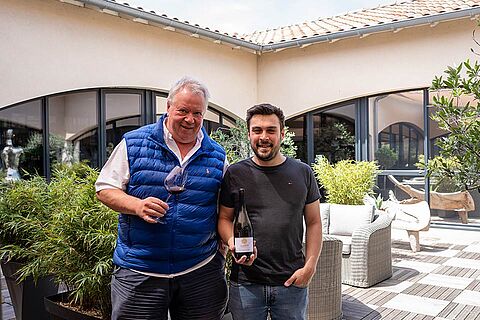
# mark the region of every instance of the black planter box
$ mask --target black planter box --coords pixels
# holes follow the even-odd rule
[[[97,320],[101,319],[101,318],[88,315],[81,313],[69,308],[63,306],[58,302],[64,302],[68,301],[68,297],[69,293],[65,292],[61,293],[55,295],[44,298],[45,309],[50,316],[49,319],[54,320]]]
[[[1,265],[2,271],[4,275],[15,312],[15,316],[17,320],[48,320],[49,318],[44,308],[43,301],[44,297],[58,293],[58,286],[54,281],[53,277],[41,278],[35,283],[32,278],[28,278],[24,281],[18,283],[15,274],[23,265],[20,263],[10,261],[6,263],[2,260]]]

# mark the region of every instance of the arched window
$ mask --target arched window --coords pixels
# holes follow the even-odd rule
[[[318,110],[311,111],[304,114],[287,120],[286,125],[295,135],[293,138],[294,142],[297,147],[297,158],[307,163],[312,163],[317,155],[324,155],[330,161],[335,163],[341,160],[351,159],[355,159],[355,120],[356,102],[347,102]]]
[[[158,91],[130,88],[95,88],[66,92],[39,98],[31,101],[23,102],[8,106],[0,107],[0,152],[6,147],[10,148],[15,147],[19,158],[18,172],[22,178],[28,176],[24,173],[32,174],[36,172],[49,178],[53,166],[58,163],[71,163],[81,161],[85,161],[93,167],[101,167],[125,133],[146,124],[155,122],[165,110],[167,93]],[[235,119],[214,107],[208,106],[204,121],[204,126],[209,133],[219,127],[232,127],[235,123]],[[0,179],[7,174],[5,168],[0,173]],[[7,139],[7,132],[10,132],[11,139]]]
[[[355,159],[355,120],[341,113],[336,113],[339,108],[326,112],[322,112],[313,115],[314,147],[314,152],[315,156],[322,155],[326,157],[330,162],[335,163],[342,160]]]
[[[420,154],[423,154],[423,145],[424,137],[421,129],[413,124],[405,122],[401,122],[399,123],[395,123],[387,127],[378,134],[378,147],[379,151],[383,147],[388,147],[395,152],[398,156],[396,163],[388,169],[416,169],[415,163],[417,163]]]

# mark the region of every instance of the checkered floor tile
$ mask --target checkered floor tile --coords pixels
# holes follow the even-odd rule
[[[441,243],[422,247],[422,251],[413,254],[409,248],[408,243],[394,240],[392,244],[393,264],[393,277],[371,288],[363,289],[345,286],[342,292],[344,319],[450,319],[480,319],[480,241],[467,245],[450,245]]]
[[[479,237],[479,241],[469,241],[469,245],[454,245],[441,242],[433,244],[422,244],[422,251],[415,253],[411,252],[408,242],[402,241],[392,241],[393,269],[393,277],[373,287],[365,289],[342,285],[342,291],[343,299],[342,308],[344,319],[349,320],[363,319],[368,320],[378,319],[409,320],[461,320],[480,319],[480,232],[474,232],[472,236]],[[15,320],[13,309],[4,278],[1,276],[3,301],[2,310],[3,320]],[[442,231],[443,239],[452,239]]]

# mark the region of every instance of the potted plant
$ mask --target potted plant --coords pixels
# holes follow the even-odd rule
[[[344,160],[340,161],[335,164],[330,164],[326,158],[321,156],[317,156],[313,168],[320,185],[325,187],[327,202],[331,203],[340,204],[360,205],[364,203],[363,200],[366,195],[373,195],[373,191],[375,186],[375,181],[378,174],[378,165],[373,161],[362,161]]]
[[[370,287],[392,276],[391,241],[391,231],[392,215],[378,213],[373,205],[364,204],[364,198],[368,195],[372,195],[379,167],[375,161],[361,161],[343,160],[331,165],[325,157],[317,157],[313,168],[321,185],[325,188],[328,204],[320,205],[323,233],[341,240],[343,244],[342,255],[342,283],[360,287]]]
[[[33,259],[26,262],[19,272],[21,278],[32,276],[54,275],[56,281],[66,287],[67,292],[46,300],[45,305],[47,311],[52,314],[54,319],[82,319],[101,318],[106,319],[110,317],[110,279],[113,269],[112,257],[116,239],[117,213],[100,203],[95,196],[94,184],[99,172],[84,163],[78,163],[71,166],[59,165],[53,170],[52,179],[48,186],[44,205],[49,211],[47,224],[44,228],[44,236],[28,248],[28,253]],[[80,312],[73,314],[72,308]],[[80,313],[88,316],[79,316]]]
[[[117,231],[117,213],[100,203],[96,198],[94,184],[98,176],[98,171],[82,163],[70,167],[64,166],[54,171],[53,178],[50,184],[50,194],[52,199],[54,210],[49,226],[49,235],[45,242],[39,244],[38,249],[44,259],[43,273],[55,274],[56,278],[69,289],[68,302],[84,311],[93,311],[102,318],[106,319],[110,317],[110,283],[113,266],[112,256],[115,247]],[[67,315],[64,319],[69,319],[72,317]]]
[[[48,185],[42,177],[36,176],[28,180],[21,180],[9,183],[0,184],[0,243],[1,267],[6,280],[9,292],[17,319],[48,319],[48,316],[44,310],[42,297],[58,293],[58,286],[51,275],[40,277],[36,272],[28,276],[21,277],[18,271],[27,263],[36,261],[32,249],[33,245],[44,240],[46,236],[45,232],[50,216],[48,196]]]

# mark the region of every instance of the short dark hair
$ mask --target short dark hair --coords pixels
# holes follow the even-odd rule
[[[270,104],[265,103],[263,104],[259,104],[252,107],[247,110],[246,120],[248,129],[250,129],[250,122],[251,118],[255,115],[272,115],[272,114],[276,115],[279,120],[280,124],[280,128],[282,131],[285,125],[285,118],[282,110],[279,108]]]

